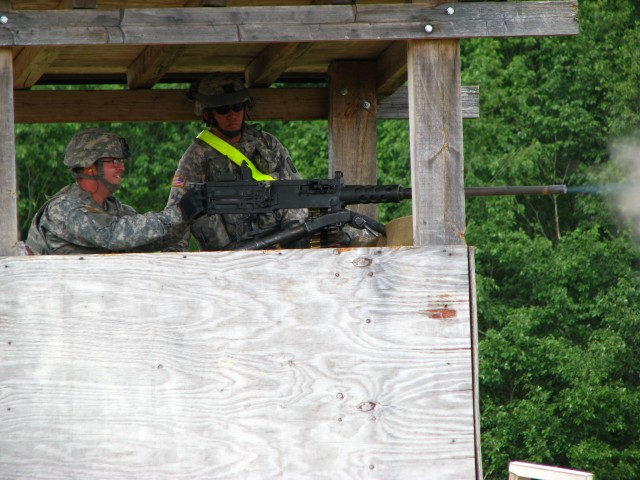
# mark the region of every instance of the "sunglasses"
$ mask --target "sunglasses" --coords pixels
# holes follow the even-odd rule
[[[100,160],[103,164],[106,163],[113,163],[113,166],[116,167],[123,166],[125,165],[125,161],[121,159],[109,158],[105,158]]]
[[[236,104],[217,107],[214,108],[214,110],[217,114],[221,115],[225,115],[229,113],[232,109],[235,112],[239,112],[243,110],[245,105],[244,103],[236,103]]]

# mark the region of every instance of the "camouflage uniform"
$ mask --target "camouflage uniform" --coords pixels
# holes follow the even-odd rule
[[[92,193],[83,190],[77,182],[64,188],[46,202],[34,217],[25,246],[34,254],[81,254],[159,250],[177,241],[184,235],[187,225],[181,208],[174,206],[158,213],[137,214],[132,207],[124,205],[110,194],[101,205],[94,199]],[[101,183],[112,193],[120,186],[106,181],[102,160],[106,158],[123,160],[129,157],[129,149],[125,139],[107,130],[94,128],[78,131],[70,141],[65,152],[64,164],[72,170],[73,175],[77,180],[88,179]],[[95,165],[98,176],[90,176],[82,170]]]
[[[307,217],[307,209],[275,211],[275,213],[247,215],[241,214],[209,215],[200,218],[191,225],[191,232],[197,240],[202,250],[220,250],[232,243],[250,239],[253,233],[266,233],[293,222],[304,222]],[[174,179],[174,185],[171,190],[167,206],[175,205],[184,193],[184,184],[189,183],[197,183],[211,181],[224,181],[240,174],[240,168],[225,156],[201,140],[196,139],[185,152],[180,161]],[[245,124],[242,129],[241,141],[232,145],[255,164],[261,172],[270,175],[277,180],[301,179],[286,149],[276,137],[253,126]],[[189,234],[173,248],[180,250],[188,250]]]
[[[35,254],[92,254],[118,252],[151,251],[158,251],[182,237],[186,228],[186,224],[178,207],[174,206],[158,213],[138,214],[132,207],[123,204],[113,196],[108,197],[103,206],[93,200],[91,193],[84,191],[75,183],[64,188],[50,199],[35,215],[26,242],[27,247]]]

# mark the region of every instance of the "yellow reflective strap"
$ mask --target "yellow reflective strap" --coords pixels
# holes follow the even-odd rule
[[[272,176],[263,173],[240,151],[227,142],[221,139],[209,131],[207,130],[202,130],[196,137],[224,155],[237,165],[242,166],[245,162],[251,171],[253,179],[257,181],[270,181],[275,180]]]

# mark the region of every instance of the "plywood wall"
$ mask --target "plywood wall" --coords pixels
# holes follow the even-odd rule
[[[128,255],[0,258],[0,478],[25,479],[200,479],[232,478],[423,479],[476,479],[468,249],[456,247]]]

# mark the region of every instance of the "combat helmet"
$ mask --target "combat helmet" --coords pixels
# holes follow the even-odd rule
[[[125,139],[114,133],[104,129],[93,128],[80,131],[73,136],[66,149],[64,160],[64,164],[69,168],[73,169],[90,166],[99,159],[107,157],[118,159],[127,159],[129,156],[129,150],[128,145]]]
[[[187,93],[187,97],[195,101],[194,113],[198,116],[201,116],[204,109],[236,104],[243,103],[249,107],[252,106],[252,100],[249,94],[249,91],[245,84],[237,77],[228,75],[207,77],[193,84]]]

